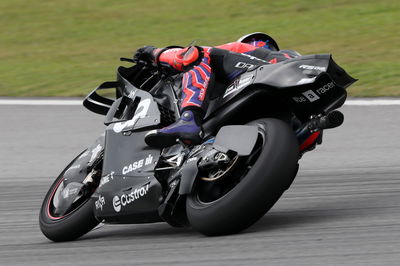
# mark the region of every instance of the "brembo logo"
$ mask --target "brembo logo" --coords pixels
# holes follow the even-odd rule
[[[122,194],[119,198],[119,196],[114,196],[113,201],[113,205],[114,209],[116,212],[120,212],[122,207],[130,204],[142,197],[146,195],[149,189],[149,186],[150,182],[146,183],[146,184],[139,188],[133,189],[130,193],[126,194]]]

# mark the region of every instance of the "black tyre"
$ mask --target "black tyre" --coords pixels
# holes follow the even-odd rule
[[[236,233],[247,228],[263,216],[276,202],[285,190],[289,187],[297,173],[298,167],[297,161],[299,157],[298,148],[298,143],[291,128],[283,121],[276,119],[269,118],[253,121],[248,124],[258,126],[259,136],[255,147],[249,157],[238,160],[234,170],[230,170],[225,178],[213,182],[209,182],[198,179],[191,195],[186,200],[186,209],[189,222],[195,230],[210,236]]]
[[[43,234],[49,239],[56,242],[73,240],[85,234],[94,228],[100,222],[95,219],[93,212],[93,203],[91,199],[91,194],[87,194],[74,204],[72,208],[64,215],[60,216],[55,214],[54,211],[53,199],[56,192],[59,188],[64,179],[64,174],[77,158],[75,158],[65,170],[60,175],[51,186],[43,201],[39,217],[40,228]]]

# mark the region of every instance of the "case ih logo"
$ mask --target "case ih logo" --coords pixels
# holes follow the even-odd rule
[[[150,153],[145,159],[142,159],[134,162],[128,165],[123,167],[122,172],[123,175],[125,175],[129,173],[134,171],[135,170],[142,168],[144,166],[150,165],[153,161],[153,157]]]
[[[133,189],[130,193],[126,194],[122,194],[119,198],[119,196],[114,196],[113,201],[113,205],[114,209],[116,212],[120,212],[122,207],[128,205],[132,203],[136,200],[146,195],[149,189],[149,186],[150,182],[146,183],[146,184],[139,188]]]

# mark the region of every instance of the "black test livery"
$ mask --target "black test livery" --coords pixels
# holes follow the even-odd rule
[[[211,99],[203,124],[203,144],[191,146],[178,141],[175,145],[161,150],[145,145],[144,136],[151,130],[171,124],[179,118],[179,101],[181,93],[179,74],[163,72],[139,61],[131,67],[118,67],[116,81],[103,83],[86,97],[83,103],[86,108],[105,117],[106,131],[94,143],[75,158],[61,173],[52,185],[44,199],[40,213],[40,227],[45,236],[54,241],[66,241],[75,239],[90,231],[99,223],[147,223],[164,221],[175,227],[191,226],[195,230],[207,235],[219,235],[236,233],[250,226],[265,214],[289,187],[297,174],[299,160],[305,151],[300,150],[301,138],[297,132],[314,132],[340,125],[344,118],[335,110],[343,105],[346,99],[346,88],[356,81],[334,62],[329,54],[296,57],[276,64],[250,64],[245,60],[239,66],[247,64],[251,65],[248,70],[236,78],[230,85],[216,84],[219,88]],[[115,91],[115,97],[101,96],[103,91]],[[317,144],[322,142],[322,133]]]

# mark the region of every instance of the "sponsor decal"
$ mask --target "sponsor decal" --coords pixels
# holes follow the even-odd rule
[[[78,188],[74,188],[70,189],[71,188],[67,188],[62,191],[62,196],[65,200],[66,199],[72,195],[77,193],[78,192]]]
[[[296,97],[292,97],[293,100],[298,103],[302,103],[307,102],[307,99],[303,96],[300,96]]]
[[[320,96],[326,93],[331,89],[335,87],[335,85],[333,81],[330,82],[326,84],[314,91],[310,90],[306,91],[302,93],[305,96],[300,96],[292,97],[293,100],[297,103],[302,103],[307,102],[307,99],[309,102],[313,102],[318,100],[320,99],[319,95]]]
[[[193,157],[191,158],[190,158],[186,161],[188,162],[195,161],[199,159],[197,157]]]
[[[315,77],[311,78],[303,78],[296,83],[296,85],[307,84],[307,83],[311,83],[315,81]]]
[[[97,200],[95,202],[95,206],[96,210],[101,209],[102,212],[103,209],[104,204],[105,206],[105,198],[103,196],[99,195]]]
[[[324,67],[319,66],[307,65],[300,65],[299,68],[301,69],[312,70],[316,70],[321,72],[326,71],[326,68]]]
[[[255,65],[243,62],[239,62],[234,66],[237,68],[244,69],[248,69],[254,67]]]
[[[227,88],[225,93],[223,97],[224,98],[233,93],[247,86],[252,83],[253,75],[247,75],[243,76],[239,79],[237,79]]]
[[[113,176],[115,172],[113,170],[111,173],[107,175],[102,177],[100,181],[99,187],[103,187],[102,186],[110,181],[110,179],[113,180],[114,176]]]
[[[135,89],[129,93],[128,97],[133,99],[137,91],[137,89]]]
[[[149,182],[140,187],[141,188],[136,188],[129,193],[127,194],[123,194],[119,197],[120,196],[114,196],[113,199],[113,205],[114,209],[116,212],[120,212],[122,208],[128,205],[133,203],[137,200],[146,195],[149,189],[149,186],[150,182]]]
[[[315,91],[319,94],[320,95],[321,95],[327,92],[335,86],[333,82],[334,81],[330,82],[326,84]]]
[[[147,113],[151,103],[151,100],[149,99],[143,99],[138,105],[136,112],[132,119],[128,121],[116,123],[115,124],[113,128],[114,132],[119,133],[123,131],[125,129],[131,127],[135,125],[139,119],[146,117]]]
[[[226,91],[223,97],[224,98],[230,94],[237,90],[238,85],[239,81],[239,79],[236,79],[226,90]]]
[[[72,166],[66,170],[67,171],[63,174],[66,174],[68,171],[80,168],[82,166],[78,165],[73,165],[75,166]]]
[[[123,167],[122,172],[123,175],[127,174],[133,171],[141,168],[144,166],[150,165],[153,161],[153,157],[150,153],[145,159],[142,159],[134,162],[128,165]]]
[[[96,159],[98,155],[101,151],[102,150],[102,146],[99,144],[90,152],[92,152],[91,159],[90,157],[89,163],[90,163],[95,159]]]
[[[113,205],[114,209],[116,212],[120,212],[121,208],[121,204],[120,200],[118,196],[114,196],[113,199]]]
[[[247,54],[241,53],[241,55],[245,56],[251,59],[251,60],[255,60],[263,62],[267,64],[268,64],[268,61],[255,57]]]
[[[310,102],[313,102],[321,98],[316,94],[316,93],[311,90],[309,90],[302,93]]]
[[[90,151],[88,150],[86,151],[77,158],[80,159],[85,157],[89,155]]]

